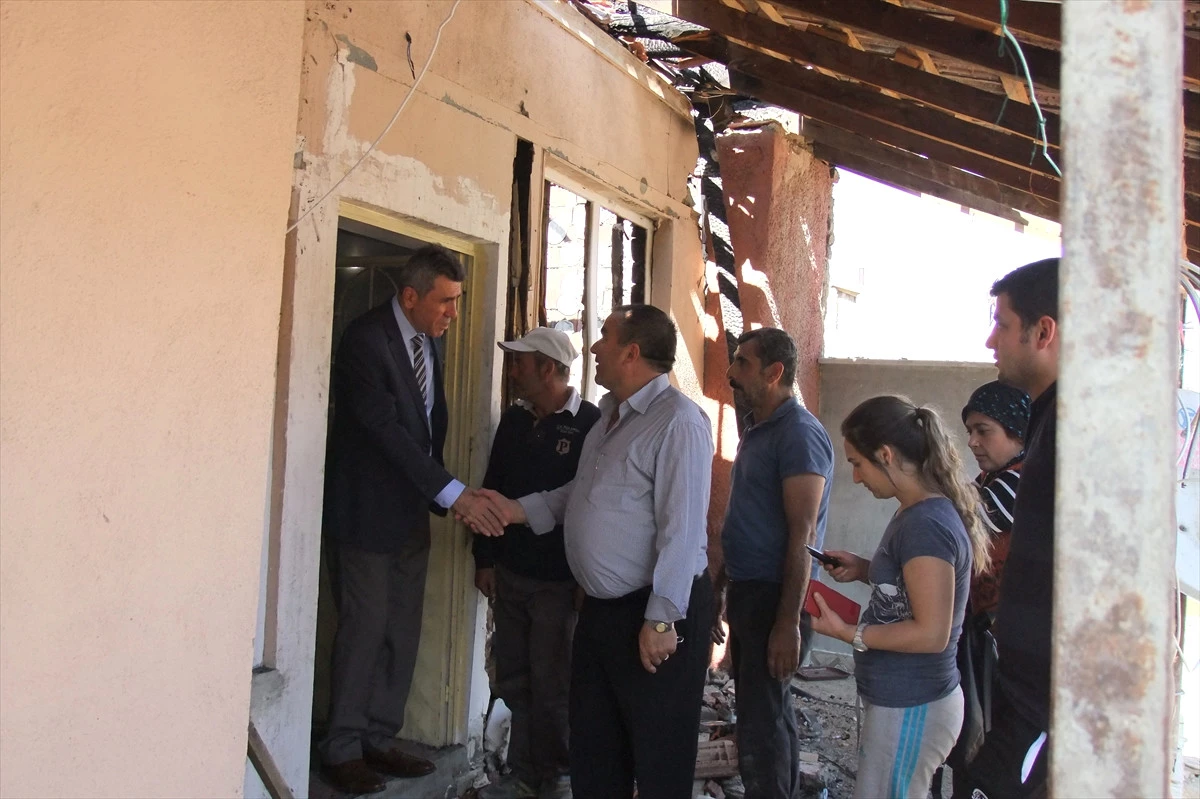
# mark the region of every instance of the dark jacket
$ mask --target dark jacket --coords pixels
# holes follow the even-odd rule
[[[511,406],[502,416],[494,439],[483,487],[493,489],[510,498],[517,498],[536,492],[553,490],[571,481],[575,476],[584,440],[600,416],[599,408],[586,401],[581,401],[577,414],[564,410],[539,420],[532,412],[518,405]],[[544,535],[535,535],[527,525],[509,525],[502,537],[474,536],[474,554],[477,568],[492,568],[498,563],[516,574],[545,581],[563,581],[573,579],[565,554],[562,524]]]
[[[334,412],[327,448],[324,530],[334,544],[379,553],[395,552],[410,535],[429,536],[431,503],[453,478],[442,464],[448,417],[442,374],[442,358],[435,341],[433,362],[429,364],[430,384],[434,392],[431,430],[424,411],[424,403],[390,300],[349,323],[338,348],[333,372]]]

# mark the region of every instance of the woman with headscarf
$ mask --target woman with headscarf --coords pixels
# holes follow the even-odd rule
[[[994,380],[977,388],[961,412],[968,436],[968,444],[981,470],[975,481],[980,495],[979,515],[989,535],[991,561],[986,569],[973,575],[970,583],[968,612],[959,641],[957,658],[964,696],[964,719],[959,738],[947,759],[957,779],[982,743],[985,733],[990,727],[992,683],[994,679],[995,646],[989,631],[998,605],[1001,576],[1009,550],[1015,501],[1024,454],[1024,438],[1030,415],[1031,403],[1024,391]],[[940,796],[943,771],[939,767],[932,781],[933,796]]]
[[[993,617],[999,601],[1000,578],[1008,552],[1012,526],[1013,511],[1024,452],[1024,438],[1030,414],[1030,400],[1024,391],[994,380],[974,390],[962,412],[962,419],[968,434],[968,444],[981,470],[976,479],[981,501],[980,514],[991,537],[991,566],[984,572],[973,577],[970,589],[970,616],[985,613]]]

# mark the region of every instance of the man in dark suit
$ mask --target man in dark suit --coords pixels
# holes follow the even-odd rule
[[[395,737],[402,725],[418,648],[430,539],[430,510],[444,515],[449,509],[483,533],[502,534],[504,525],[486,502],[456,479],[442,465],[448,413],[443,387],[441,354],[434,344],[456,317],[465,269],[447,249],[433,245],[416,250],[403,271],[397,296],[350,323],[338,347],[333,377],[335,412],[329,442],[324,523],[334,557],[330,558],[339,624],[334,643],[329,731],[320,748],[325,776],[338,788],[352,794],[379,792],[386,786],[378,773],[415,778],[434,771],[434,764],[395,749]]]

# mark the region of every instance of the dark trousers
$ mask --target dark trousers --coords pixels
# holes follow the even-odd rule
[[[673,655],[651,675],[640,663],[638,640],[650,591],[646,588],[612,601],[586,597],[575,633],[570,694],[570,753],[572,788],[575,799],[618,799],[631,797],[636,780],[639,799],[688,799],[692,794],[702,693],[707,671],[713,610],[712,586],[706,572],[693,582],[686,619],[676,622],[676,633],[684,638]]]
[[[363,757],[363,749],[389,750],[403,723],[419,642],[430,540],[428,532],[412,535],[402,551],[391,555],[339,547],[333,562],[338,624],[333,646],[329,730],[320,748],[324,762],[331,765]]]
[[[769,637],[774,624],[782,589],[781,584],[765,581],[734,581],[729,584],[726,613],[729,625],[732,672],[736,688],[737,730],[739,771],[745,787],[745,799],[792,799],[798,795],[800,787],[798,733],[790,690],[790,680],[778,681],[771,676],[767,657]],[[801,662],[811,641],[811,620],[803,631]]]
[[[1027,781],[1021,782],[1021,773],[1027,753],[1042,731],[1038,726],[1014,712],[1000,689],[993,688],[992,728],[986,733],[983,745],[964,771],[954,770],[954,799],[977,799],[980,795],[985,799],[1039,799],[1047,795],[1050,740],[1044,741]]]
[[[522,576],[497,565],[495,572],[496,595],[493,604],[494,632],[492,643],[495,660],[496,693],[512,711],[508,760],[515,773],[530,785],[536,785],[544,779],[555,779],[568,773],[568,703],[570,680],[571,644],[576,622],[574,603],[575,583],[571,581],[545,581]]]

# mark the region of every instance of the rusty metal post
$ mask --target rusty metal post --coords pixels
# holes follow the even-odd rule
[[[1059,390],[1057,516],[1050,793],[1063,797],[1167,796],[1170,763],[1175,547],[1173,480],[1173,407],[1177,369],[1179,232],[1182,221],[1181,167],[1183,3],[1178,0],[1097,0],[1063,3],[1062,120],[1066,164],[1061,287],[1062,343]]]

